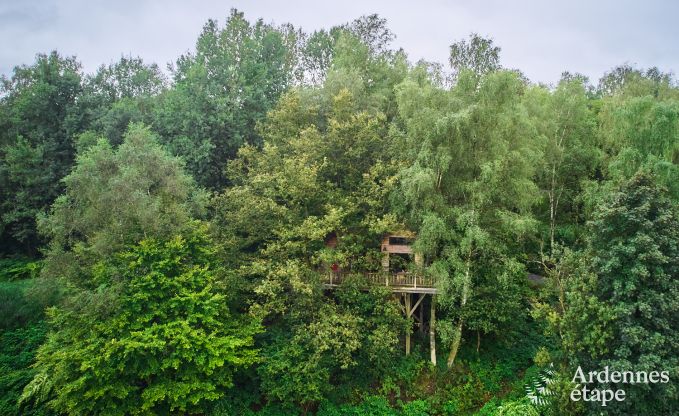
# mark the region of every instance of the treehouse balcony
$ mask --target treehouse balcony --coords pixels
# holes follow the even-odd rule
[[[326,288],[334,288],[340,285],[350,276],[363,275],[368,286],[384,286],[390,288],[395,293],[415,293],[424,295],[437,293],[434,279],[408,270],[408,265],[413,263],[418,266],[422,266],[422,257],[411,248],[416,234],[406,231],[401,232],[384,235],[381,243],[380,250],[382,254],[381,265],[383,269],[379,272],[349,273],[344,271],[336,264],[332,264],[325,273],[323,281]],[[335,249],[339,243],[337,233],[331,232],[325,239],[325,246],[331,249]]]
[[[384,286],[390,288],[393,292],[398,293],[436,294],[437,292],[435,279],[421,274],[410,272],[404,272],[392,273],[384,271],[382,272],[369,272],[363,273],[367,284],[371,286]],[[356,276],[356,274],[344,273],[340,271],[330,271],[326,272],[323,279],[323,283],[325,287],[330,289],[335,288],[342,284],[345,280],[351,276]]]

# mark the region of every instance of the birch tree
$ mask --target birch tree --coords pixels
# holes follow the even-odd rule
[[[584,221],[577,205],[577,197],[581,190],[583,181],[591,178],[599,165],[600,153],[595,145],[595,117],[590,109],[585,87],[582,80],[575,78],[571,80],[562,80],[553,92],[541,87],[532,88],[523,99],[544,146],[543,157],[537,164],[537,182],[544,197],[544,203],[538,207],[538,217],[548,224],[549,255],[553,256],[556,243],[572,243]]]
[[[437,88],[429,81],[424,68],[417,68],[398,90],[398,102],[404,138],[404,168],[400,173],[401,185],[397,200],[412,227],[418,230],[417,249],[424,253],[429,263],[427,271],[438,278],[440,293],[438,300],[440,306],[447,314],[439,320],[442,336],[449,341],[450,349],[447,364],[453,366],[466,329],[497,328],[491,321],[493,316],[507,318],[513,313],[510,298],[518,292],[525,279],[524,267],[517,261],[515,248],[537,225],[530,212],[539,191],[533,179],[535,161],[541,157],[535,130],[521,101],[526,86],[516,73],[508,71],[495,72],[477,79],[477,75],[469,71],[462,71],[455,87],[449,91]],[[492,308],[483,319],[467,320],[475,313],[475,303],[502,292],[497,302],[488,302]]]

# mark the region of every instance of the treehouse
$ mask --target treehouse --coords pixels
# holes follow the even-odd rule
[[[385,272],[389,272],[396,273],[405,272],[405,264],[413,262],[418,265],[422,265],[422,260],[421,256],[413,251],[412,244],[415,238],[414,233],[408,232],[402,232],[395,234],[388,234],[384,236],[381,245],[381,251],[383,255],[382,260],[382,267]]]
[[[424,333],[427,326],[429,334],[431,355],[431,361],[436,364],[435,345],[435,295],[437,290],[433,279],[415,271],[409,270],[413,264],[416,270],[423,265],[423,257],[412,248],[416,235],[408,230],[384,235],[381,241],[380,248],[382,255],[380,272],[364,272],[367,284],[389,287],[397,300],[406,318],[412,318],[415,325],[420,333]],[[347,276],[335,262],[327,270],[324,286],[328,289],[333,289],[341,285]],[[340,242],[336,233],[332,231],[324,240],[325,246],[330,249],[335,249]],[[405,335],[405,352],[409,355],[411,348],[411,331],[407,331]],[[427,300],[429,312],[428,320],[425,319],[425,303],[426,295],[430,295]]]

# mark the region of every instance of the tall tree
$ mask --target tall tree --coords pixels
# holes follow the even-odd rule
[[[337,52],[337,44],[341,36],[350,36],[355,38],[362,46],[366,48],[372,57],[384,56],[393,53],[388,47],[395,37],[388,27],[386,19],[379,17],[376,13],[358,18],[349,23],[332,27],[328,30],[323,29],[315,31],[310,35],[303,37],[300,60],[305,82],[312,85],[321,85],[332,65]]]
[[[553,254],[556,244],[574,244],[584,224],[583,212],[578,203],[578,197],[582,191],[583,181],[593,178],[595,171],[599,166],[601,155],[596,142],[595,117],[589,106],[586,89],[581,79],[576,78],[569,80],[562,80],[553,92],[541,87],[533,87],[527,92],[524,102],[544,144],[543,157],[537,171],[537,183],[545,197],[544,202],[538,206],[540,219],[544,219],[548,226],[549,256]]]
[[[477,78],[476,74],[463,70],[454,90],[448,91],[438,89],[427,79],[425,68],[419,68],[399,89],[398,103],[405,136],[403,152],[407,157],[404,161],[405,167],[401,172],[401,191],[394,199],[418,235],[416,246],[429,262],[428,272],[438,277],[440,290],[437,301],[449,314],[437,317],[451,345],[448,366],[453,364],[471,315],[481,316],[473,310],[484,292],[491,295],[500,293],[501,288],[512,288],[506,293],[518,295],[524,282],[523,268],[516,256],[516,243],[536,226],[530,211],[537,195],[537,188],[533,181],[535,160],[540,158],[539,144],[521,101],[525,86],[515,73],[501,71]],[[487,316],[510,318],[515,311],[513,297],[498,296],[498,302],[487,302],[496,309]],[[474,319],[475,330],[497,328],[489,321]]]
[[[146,64],[141,58],[122,56],[118,61],[107,66],[101,65],[95,73],[86,77],[83,84],[83,94],[79,101],[79,110],[87,119],[87,128],[105,137],[115,146],[119,145],[122,141],[129,124],[133,122],[151,123],[157,96],[167,89],[167,81],[165,76],[156,64]]]
[[[452,44],[450,48],[449,63],[453,70],[457,73],[464,70],[468,70],[479,76],[500,69],[500,62],[499,57],[501,48],[494,45],[492,39],[485,38],[475,33],[471,33],[468,40],[462,40]]]
[[[679,200],[679,142],[679,100],[671,99],[662,100],[649,95],[639,97],[610,97],[605,99],[599,114],[600,127],[599,132],[602,145],[609,155],[608,160],[607,173],[610,178],[617,180],[629,179],[641,168],[651,171],[670,191],[675,200]]]
[[[669,97],[677,98],[676,82],[671,74],[661,72],[657,67],[649,68],[645,70],[641,69],[625,64],[616,67],[606,73],[599,81],[597,89],[598,94],[604,96],[618,96],[635,97],[649,95],[660,98]]]
[[[265,142],[261,150],[248,145],[239,150],[239,157],[229,164],[228,171],[233,184],[214,200],[216,231],[228,250],[223,257],[239,266],[239,285],[252,305],[249,311],[266,316],[267,333],[262,342],[265,363],[257,370],[270,401],[293,402],[308,409],[332,392],[331,380],[355,378],[375,380],[375,372],[359,370],[369,366],[382,368],[394,357],[399,333],[403,326],[397,307],[385,293],[373,293],[366,299],[355,286],[351,296],[324,297],[320,283],[325,268],[336,262],[346,274],[379,268],[378,242],[386,224],[395,222],[387,212],[387,196],[392,185],[395,168],[391,162],[387,119],[380,109],[389,108],[381,98],[392,78],[369,72],[372,65],[355,77],[348,62],[364,59],[387,74],[398,73],[400,68],[385,61],[378,66],[362,44],[358,49],[341,46],[323,88],[300,88],[285,94],[260,127]],[[325,246],[324,241],[328,235],[336,235],[339,242],[333,250]]]
[[[609,366],[610,370],[639,372],[668,371],[670,379],[668,383],[612,385],[606,388],[621,388],[626,391],[626,399],[622,402],[609,403],[607,411],[611,414],[673,414],[679,409],[679,394],[676,389],[677,375],[675,370],[679,364],[676,353],[679,343],[679,217],[674,203],[668,197],[667,191],[656,184],[652,176],[641,171],[618,187],[600,203],[590,224],[588,247],[589,267],[595,277],[570,294],[570,307],[565,318],[567,340],[575,353],[573,367],[579,364],[584,368],[599,369]]]
[[[122,247],[150,237],[166,238],[184,230],[192,217],[202,211],[206,196],[196,186],[192,178],[183,171],[183,163],[177,158],[170,156],[157,142],[155,136],[143,125],[131,125],[123,143],[115,150],[105,139],[101,139],[78,156],[76,167],[64,180],[66,191],[54,203],[49,213],[40,219],[40,229],[50,241],[45,262],[44,275],[78,277],[80,265],[87,266],[118,251]]]
[[[165,76],[156,64],[145,64],[141,57],[122,56],[118,61],[107,66],[103,65],[99,67],[95,74],[87,77],[87,88],[92,89],[91,93],[113,102],[125,98],[147,97],[156,95],[162,92],[166,85]]]
[[[245,144],[260,145],[262,141],[255,126],[274,105],[280,96],[293,82],[297,63],[296,45],[298,34],[291,26],[275,27],[259,20],[252,24],[245,19],[243,13],[232,10],[223,28],[214,20],[208,21],[198,39],[195,52],[181,57],[174,72],[175,87],[162,96],[155,118],[154,127],[173,154],[181,156],[186,160],[188,169],[201,185],[213,189],[219,189],[227,183],[224,174],[226,162],[235,157],[238,148]]]
[[[77,98],[81,92],[81,65],[72,57],[64,58],[55,51],[47,55],[38,55],[33,65],[16,67],[10,79],[3,79],[0,96],[0,154],[0,250],[35,254],[41,241],[37,233],[35,218],[37,214],[45,210],[64,189],[60,181],[70,171],[75,155],[73,136],[82,130],[81,116],[77,110]]]

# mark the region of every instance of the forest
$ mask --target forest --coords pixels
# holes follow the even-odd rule
[[[477,34],[451,42],[448,63],[414,62],[398,46],[385,18],[369,14],[340,26],[309,32],[289,24],[266,23],[233,9],[224,21],[209,20],[192,49],[166,68],[126,55],[87,74],[77,59],[55,51],[37,54],[33,63],[16,66],[0,88],[0,415],[403,415],[537,416],[542,415],[679,415],[679,84],[672,74],[622,63],[595,80],[565,71],[556,86],[532,82],[518,69],[503,67],[500,44]],[[656,383],[594,382],[589,388],[625,392],[624,401],[572,400],[577,369],[585,371],[664,372],[669,377]],[[413,276],[430,283],[430,292],[409,297],[378,280],[390,276]],[[383,239],[401,235],[416,256],[395,256],[385,272]]]

